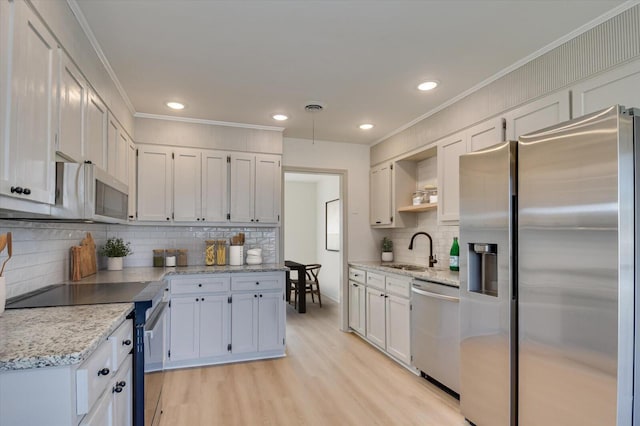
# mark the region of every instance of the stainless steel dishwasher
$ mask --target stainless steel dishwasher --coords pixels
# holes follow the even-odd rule
[[[413,365],[420,370],[427,376],[439,382],[459,394],[460,381],[459,374],[459,288],[438,283],[414,279],[412,286],[411,302],[412,306],[411,315],[411,322],[412,326],[411,341],[413,352]]]

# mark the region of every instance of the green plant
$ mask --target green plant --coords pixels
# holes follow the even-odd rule
[[[130,242],[124,243],[122,238],[111,237],[113,238],[108,238],[104,246],[100,250],[99,254],[103,256],[110,257],[124,257],[128,255],[133,253],[130,247]]]
[[[385,252],[392,252],[393,250],[393,241],[390,239],[386,237],[384,237],[382,241],[382,251]]]

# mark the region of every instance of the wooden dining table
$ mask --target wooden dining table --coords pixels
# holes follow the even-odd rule
[[[285,295],[287,303],[290,299],[291,288],[290,271],[297,271],[298,278],[297,287],[299,292],[297,300],[298,302],[296,308],[299,313],[306,313],[306,265],[296,262],[288,260],[285,260],[285,266],[290,269],[286,273],[286,293]]]

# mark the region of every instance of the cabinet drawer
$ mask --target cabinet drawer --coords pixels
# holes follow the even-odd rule
[[[112,347],[112,354],[114,371],[117,371],[123,361],[131,351],[133,347],[133,320],[125,320],[111,335],[108,339]]]
[[[194,277],[171,279],[170,284],[171,294],[188,294],[218,292],[225,292],[229,290],[229,276],[225,275],[218,277],[204,275],[200,277]]]
[[[349,270],[349,280],[356,281],[356,282],[365,283],[365,271],[356,268],[350,267]]]
[[[257,275],[255,276],[232,277],[231,282],[231,291],[260,290],[283,289],[283,284],[277,275]]]
[[[76,384],[77,414],[81,415],[89,412],[96,401],[114,377],[113,373],[112,344],[108,341],[103,341],[96,350],[76,371]]]
[[[382,290],[385,290],[385,277],[384,275],[367,271],[366,278],[366,282],[367,286]]]
[[[105,392],[91,412],[85,416],[79,426],[101,426],[108,425],[111,417],[112,407],[112,398],[110,390],[109,392]]]
[[[410,297],[411,280],[405,278],[392,276],[386,276],[386,289],[387,293],[395,295],[406,298]]]

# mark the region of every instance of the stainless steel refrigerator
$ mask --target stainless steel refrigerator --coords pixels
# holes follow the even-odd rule
[[[636,178],[634,145],[640,125],[632,110],[614,107],[523,136],[516,142],[507,142],[460,157],[460,265],[461,411],[469,421],[479,426],[522,425],[631,425],[633,420],[634,367],[635,205]]]

